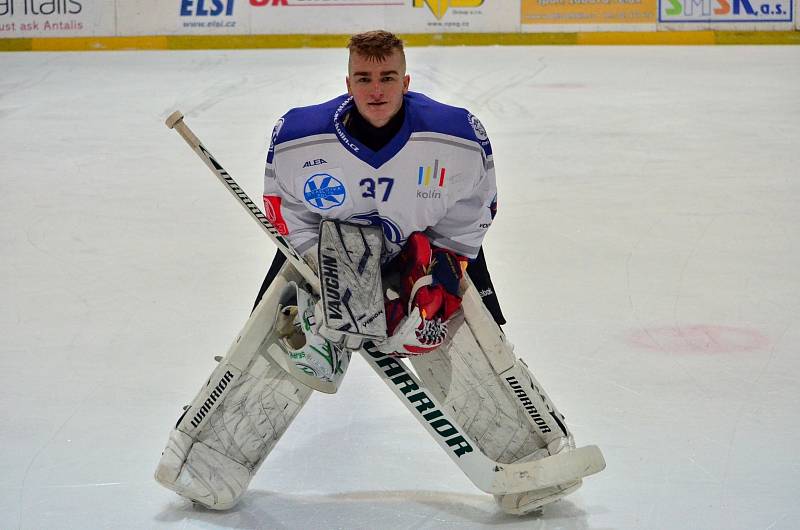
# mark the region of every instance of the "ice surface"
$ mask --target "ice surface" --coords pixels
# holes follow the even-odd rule
[[[789,529],[800,519],[798,395],[800,328],[800,179],[800,47],[759,47],[562,47],[415,48],[408,51],[412,87],[444,102],[468,107],[481,118],[494,143],[500,198],[499,215],[484,245],[514,344],[563,411],[580,444],[597,443],[605,452],[609,467],[569,498],[545,509],[541,517],[520,519],[500,513],[491,497],[475,489],[363,362],[356,358],[338,395],[313,397],[258,474],[238,509],[222,514],[199,509],[156,484],[151,475],[181,406],[190,401],[245,320],[275,248],[163,119],[176,108],[250,195],[260,197],[265,150],[273,123],[287,108],[323,101],[344,91],[345,51],[337,50],[0,54],[0,367],[4,376],[0,401],[0,528],[290,528]]]

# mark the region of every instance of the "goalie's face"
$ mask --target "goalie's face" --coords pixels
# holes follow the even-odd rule
[[[380,127],[386,125],[402,106],[404,94],[408,92],[410,77],[405,74],[405,61],[403,53],[396,50],[382,60],[363,56],[357,53],[351,53],[349,64],[349,74],[346,79],[348,94],[352,95],[357,109],[362,116],[373,126]]]

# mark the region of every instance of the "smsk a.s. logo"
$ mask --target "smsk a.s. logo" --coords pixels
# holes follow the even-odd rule
[[[342,205],[346,197],[346,190],[342,182],[332,175],[325,173],[317,173],[308,178],[304,186],[304,199],[313,207],[322,210],[327,210]]]
[[[437,19],[441,19],[447,11],[449,7],[458,8],[475,8],[481,6],[484,0],[413,0],[413,7],[418,8],[423,8],[426,4]]]

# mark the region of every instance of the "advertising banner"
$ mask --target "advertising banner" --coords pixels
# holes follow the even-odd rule
[[[141,0],[126,3],[118,0],[118,31],[120,35],[222,35],[347,34],[379,28],[402,33],[483,32],[519,32],[519,0]]]
[[[793,6],[794,0],[659,0],[659,22],[674,23],[721,23],[725,24],[734,23],[741,24],[790,22],[794,20]]]
[[[55,37],[115,35],[115,0],[0,0],[0,38]]]
[[[250,34],[250,15],[248,8],[247,0],[172,0],[164,3],[172,6],[172,17],[177,17],[177,25],[168,33],[209,35],[224,34]]]
[[[734,30],[791,29],[796,25],[796,0],[0,0],[0,39],[17,39],[51,37],[82,37],[304,35],[350,34],[380,27],[400,34],[493,33],[596,31],[651,31],[656,30],[721,28]]]
[[[657,11],[656,0],[521,0],[521,22],[523,26],[535,24],[576,24],[587,25],[652,24],[656,22]],[[597,28],[598,32],[603,29]]]
[[[519,32],[519,21],[517,17],[520,0],[248,0],[252,14],[251,29],[253,34],[310,33],[350,33],[379,28],[402,33],[476,32]]]

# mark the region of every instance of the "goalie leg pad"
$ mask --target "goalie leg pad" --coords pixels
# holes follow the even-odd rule
[[[413,367],[427,387],[474,441],[486,456],[501,463],[514,463],[536,452],[543,457],[549,454],[539,431],[534,428],[527,417],[528,413],[505,388],[506,383],[498,376],[475,340],[461,313],[457,314],[448,322],[452,334],[439,349],[422,356],[410,358]]]
[[[191,409],[171,435],[156,471],[156,479],[163,485],[181,495],[212,509],[224,510],[235,505],[262,463],[311,394],[311,389],[302,386],[281,369],[258,356],[251,367],[242,376],[239,382],[205,420],[201,429],[193,430],[191,435],[184,432]]]
[[[212,509],[223,510],[233,507],[251,480],[251,470],[233,459],[210,448],[202,442],[197,442],[181,431],[174,430],[171,434],[163,456],[156,472],[156,480],[181,495]]]
[[[522,359],[518,359],[513,367],[503,372],[499,377],[503,382],[506,389],[513,397],[516,402],[516,406],[525,411],[525,416],[538,435],[546,445],[549,454],[556,454],[566,447],[574,447],[573,439],[564,420],[564,416],[559,413],[539,382],[534,377]]]
[[[507,346],[494,352],[494,358],[484,352],[474,332],[475,325],[489,327],[487,322],[466,321],[463,314],[457,314],[450,322],[452,333],[450,338],[437,350],[423,356],[411,358],[413,366],[425,384],[486,456],[501,463],[507,464],[533,461],[546,458],[560,458],[575,448],[574,440],[566,425],[562,416],[522,360],[498,361],[507,358],[513,359],[511,347],[504,339],[496,342]],[[531,512],[576,490],[581,484],[580,475],[573,472],[563,483],[524,493],[496,496],[501,508],[508,513],[522,514]],[[587,475],[597,472],[605,466],[593,461],[586,465]],[[590,457],[582,453],[583,449],[576,456],[576,461],[588,458],[602,460],[599,451]],[[505,366],[499,374],[497,366]]]
[[[279,293],[287,278],[279,276],[280,281],[274,282],[249,320],[244,329],[171,433],[167,446],[159,462],[155,475],[158,482],[181,495],[212,509],[226,509],[232,507],[245,491],[252,477],[310,396],[312,390],[303,385],[261,354],[266,343],[271,343],[275,338],[273,331]]]

